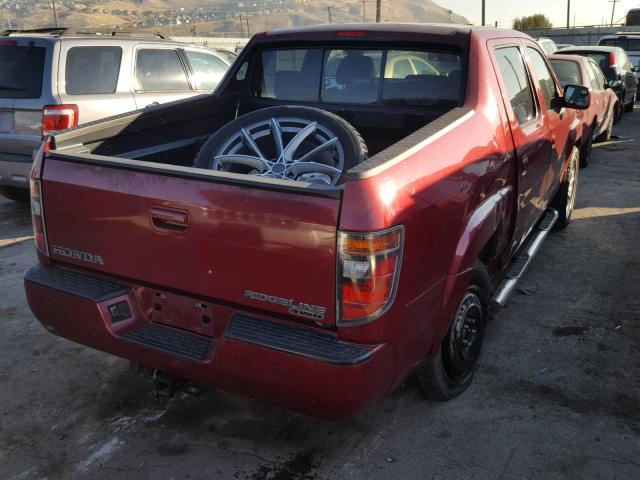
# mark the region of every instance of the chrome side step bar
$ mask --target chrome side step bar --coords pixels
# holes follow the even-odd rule
[[[503,308],[506,305],[519,281],[523,277],[539,250],[547,235],[557,221],[559,215],[557,211],[553,209],[548,209],[540,222],[537,226],[534,234],[526,250],[517,257],[513,263],[511,268],[507,274],[505,279],[497,290],[492,300],[493,304]]]

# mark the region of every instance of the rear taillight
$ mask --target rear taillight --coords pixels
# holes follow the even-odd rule
[[[49,132],[63,130],[77,126],[78,122],[78,109],[77,105],[55,105],[44,107],[42,121],[42,136],[47,135]]]
[[[612,67],[616,66],[617,62],[616,59],[616,55],[613,51],[609,53],[609,66]]]
[[[338,318],[337,323],[342,326],[363,324],[373,320],[383,314],[393,302],[397,286],[402,254],[404,229],[401,225],[384,231],[372,233],[339,232],[338,241]]]
[[[34,235],[34,239],[37,250],[41,253],[47,256],[49,255],[45,224],[43,211],[42,192],[40,180],[31,178],[30,182],[31,204],[32,220]]]

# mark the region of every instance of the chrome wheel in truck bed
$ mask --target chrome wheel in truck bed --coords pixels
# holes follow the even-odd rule
[[[241,116],[211,136],[199,152],[195,162],[195,167],[287,180],[334,185],[341,183],[344,172],[366,157],[366,146],[357,131],[349,124],[339,117],[323,110],[306,107],[273,107],[260,110]]]

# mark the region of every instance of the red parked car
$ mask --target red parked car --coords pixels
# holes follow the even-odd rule
[[[257,34],[240,55],[214,94],[117,116],[50,136],[34,160],[31,191],[36,245],[40,264],[24,276],[29,305],[42,324],[53,333],[163,372],[163,378],[180,378],[233,391],[316,416],[333,419],[353,416],[395,389],[408,375],[416,373],[428,395],[441,400],[456,397],[470,385],[481,348],[491,301],[503,306],[551,228],[568,224],[576,196],[582,126],[573,109],[587,109],[590,99],[587,87],[566,85],[563,93],[541,48],[527,34],[466,26],[398,25],[385,23],[301,28]]]
[[[594,60],[586,56],[570,55],[548,55],[550,62],[563,88],[566,84],[582,85],[588,88],[591,93],[591,106],[587,109],[578,113],[578,117],[584,122],[582,146],[580,153],[580,166],[584,167],[588,165],[591,153],[591,146],[594,141],[599,142],[610,141],[612,129],[619,111],[618,98],[615,92],[607,86],[607,82],[599,67]]]

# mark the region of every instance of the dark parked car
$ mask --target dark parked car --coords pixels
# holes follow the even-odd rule
[[[622,48],[613,46],[586,46],[582,47],[573,47],[560,50],[556,53],[560,55],[579,55],[586,56],[593,59],[599,66],[606,78],[608,86],[616,92],[620,102],[620,114],[623,111],[630,112],[633,110],[639,81],[630,60],[626,53]]]

